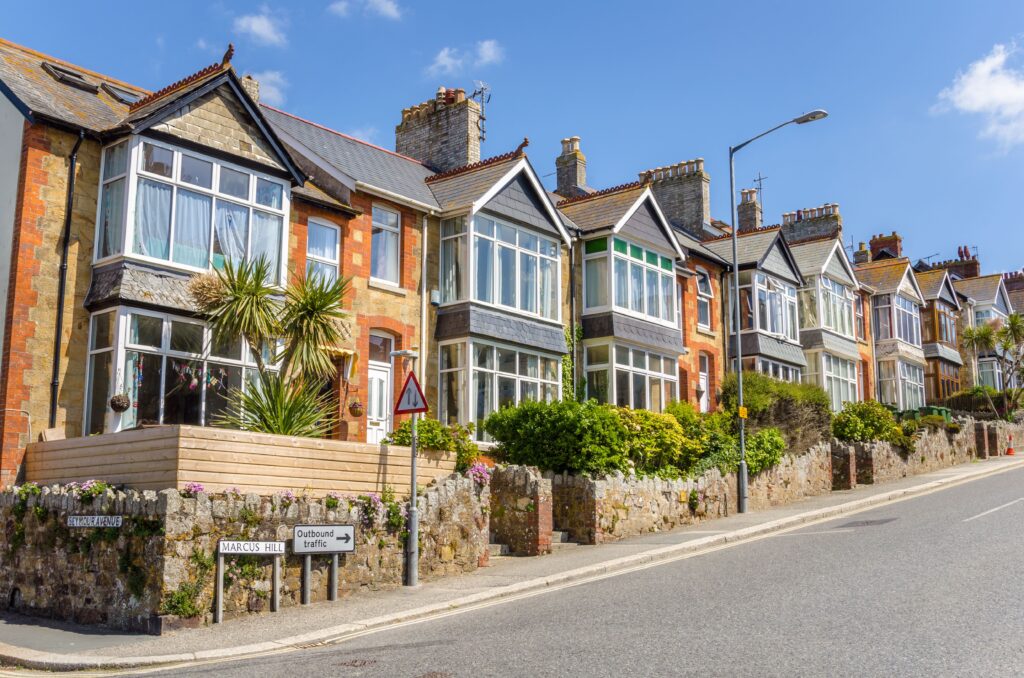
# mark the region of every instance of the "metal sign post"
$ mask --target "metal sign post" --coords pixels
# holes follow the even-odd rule
[[[224,592],[223,588],[224,560],[224,555],[248,555],[271,556],[273,560],[271,611],[275,612],[279,610],[280,594],[281,557],[285,552],[285,541],[253,541],[221,540],[218,544],[216,563],[215,586],[214,623],[221,623],[223,619],[223,604]]]
[[[328,554],[332,555],[328,596],[331,601],[337,600],[338,573],[339,561],[338,554],[343,553],[353,553],[356,547],[355,530],[353,525],[298,525],[294,527],[293,540],[293,554],[303,555],[302,586],[302,605],[309,605],[311,600],[311,559],[313,554]]]
[[[412,414],[411,427],[411,466],[410,495],[408,515],[408,533],[406,549],[407,558],[406,579],[406,586],[414,587],[418,585],[418,519],[417,496],[417,415],[427,411],[426,399],[415,374],[415,364],[418,354],[414,351],[394,351],[391,357],[405,357],[410,359],[412,363],[410,372],[403,387],[394,410],[395,414]]]

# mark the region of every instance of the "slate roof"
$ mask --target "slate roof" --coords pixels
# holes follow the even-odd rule
[[[855,266],[856,275],[859,281],[875,289],[876,293],[883,294],[893,293],[897,291],[910,264],[908,258],[898,258],[866,263]]]
[[[29,115],[84,128],[96,133],[115,127],[129,114],[129,106],[116,99],[100,86],[105,83],[141,96],[149,94],[146,90],[19,45],[0,38],[0,91],[14,98],[17,106]],[[97,89],[92,91],[68,84],[59,80],[44,69],[43,61],[80,73],[85,82]]]
[[[807,367],[807,361],[801,346],[779,338],[757,332],[746,332],[741,335],[742,348],[744,358],[755,357],[766,357],[802,367]],[[729,356],[735,355],[734,341],[729,340]]]
[[[779,230],[777,228],[764,230],[744,232],[739,233],[737,237],[737,244],[738,252],[737,261],[740,266],[758,264],[768,251],[779,234]],[[732,241],[731,236],[705,242],[704,244],[711,252],[728,261],[732,261]]]
[[[1024,289],[1008,291],[1008,295],[1013,312],[1024,314]]]
[[[980,305],[996,303],[998,292],[1002,278],[1002,274],[992,274],[984,276],[954,280],[954,288],[959,292],[974,299]]]
[[[963,365],[963,361],[959,352],[955,349],[940,343],[926,343],[922,346],[926,358],[941,359],[951,362],[957,365]]]
[[[678,227],[674,226],[673,228],[675,236],[683,248],[693,254],[723,266],[729,269],[731,265],[728,260],[724,259],[710,250],[700,241],[695,238],[686,231]]]
[[[824,268],[831,252],[836,244],[836,240],[832,238],[801,242],[789,245],[791,252],[800,272],[805,278],[813,275],[820,274]]]
[[[927,271],[914,273],[918,284],[925,300],[930,300],[937,299],[941,293],[943,282],[947,274],[945,269],[935,269]]]
[[[292,187],[291,193],[293,197],[298,197],[332,208],[341,210],[350,213],[361,213],[351,206],[339,201],[322,190],[308,180],[304,185]]]
[[[427,185],[442,212],[469,207],[487,192],[523,158],[522,154],[510,153],[476,163],[449,174],[445,173],[431,178]]]
[[[290,136],[339,171],[368,186],[409,198],[436,208],[438,204],[425,179],[435,173],[416,160],[390,151],[266,105],[260,104],[261,109],[275,131],[285,136],[285,144]]]
[[[90,310],[122,302],[134,302],[145,305],[176,309],[192,313],[196,311],[188,291],[188,275],[129,263],[125,263],[107,268],[99,269],[93,272],[92,281],[84,303],[85,307]]]
[[[563,199],[557,206],[563,212],[585,233],[614,227],[647,188],[637,183],[612,188],[582,197],[567,200]]]

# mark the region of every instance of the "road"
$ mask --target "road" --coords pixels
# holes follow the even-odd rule
[[[243,661],[173,670],[174,676],[372,676],[438,678],[461,676],[1018,676],[1024,674],[1024,595],[1021,590],[1024,549],[1024,469],[1007,472],[938,492],[709,553],[526,598],[377,632],[338,644]]]

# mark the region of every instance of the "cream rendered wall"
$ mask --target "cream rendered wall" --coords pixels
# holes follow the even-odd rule
[[[20,173],[22,140],[25,118],[4,96],[0,95],[0,346],[3,343],[11,259],[11,253],[17,196],[17,187]]]

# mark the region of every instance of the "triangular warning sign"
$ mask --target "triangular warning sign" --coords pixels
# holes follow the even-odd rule
[[[410,371],[397,402],[394,412],[396,414],[401,414],[422,413],[427,411],[428,409],[425,397],[416,377],[414,372]]]

